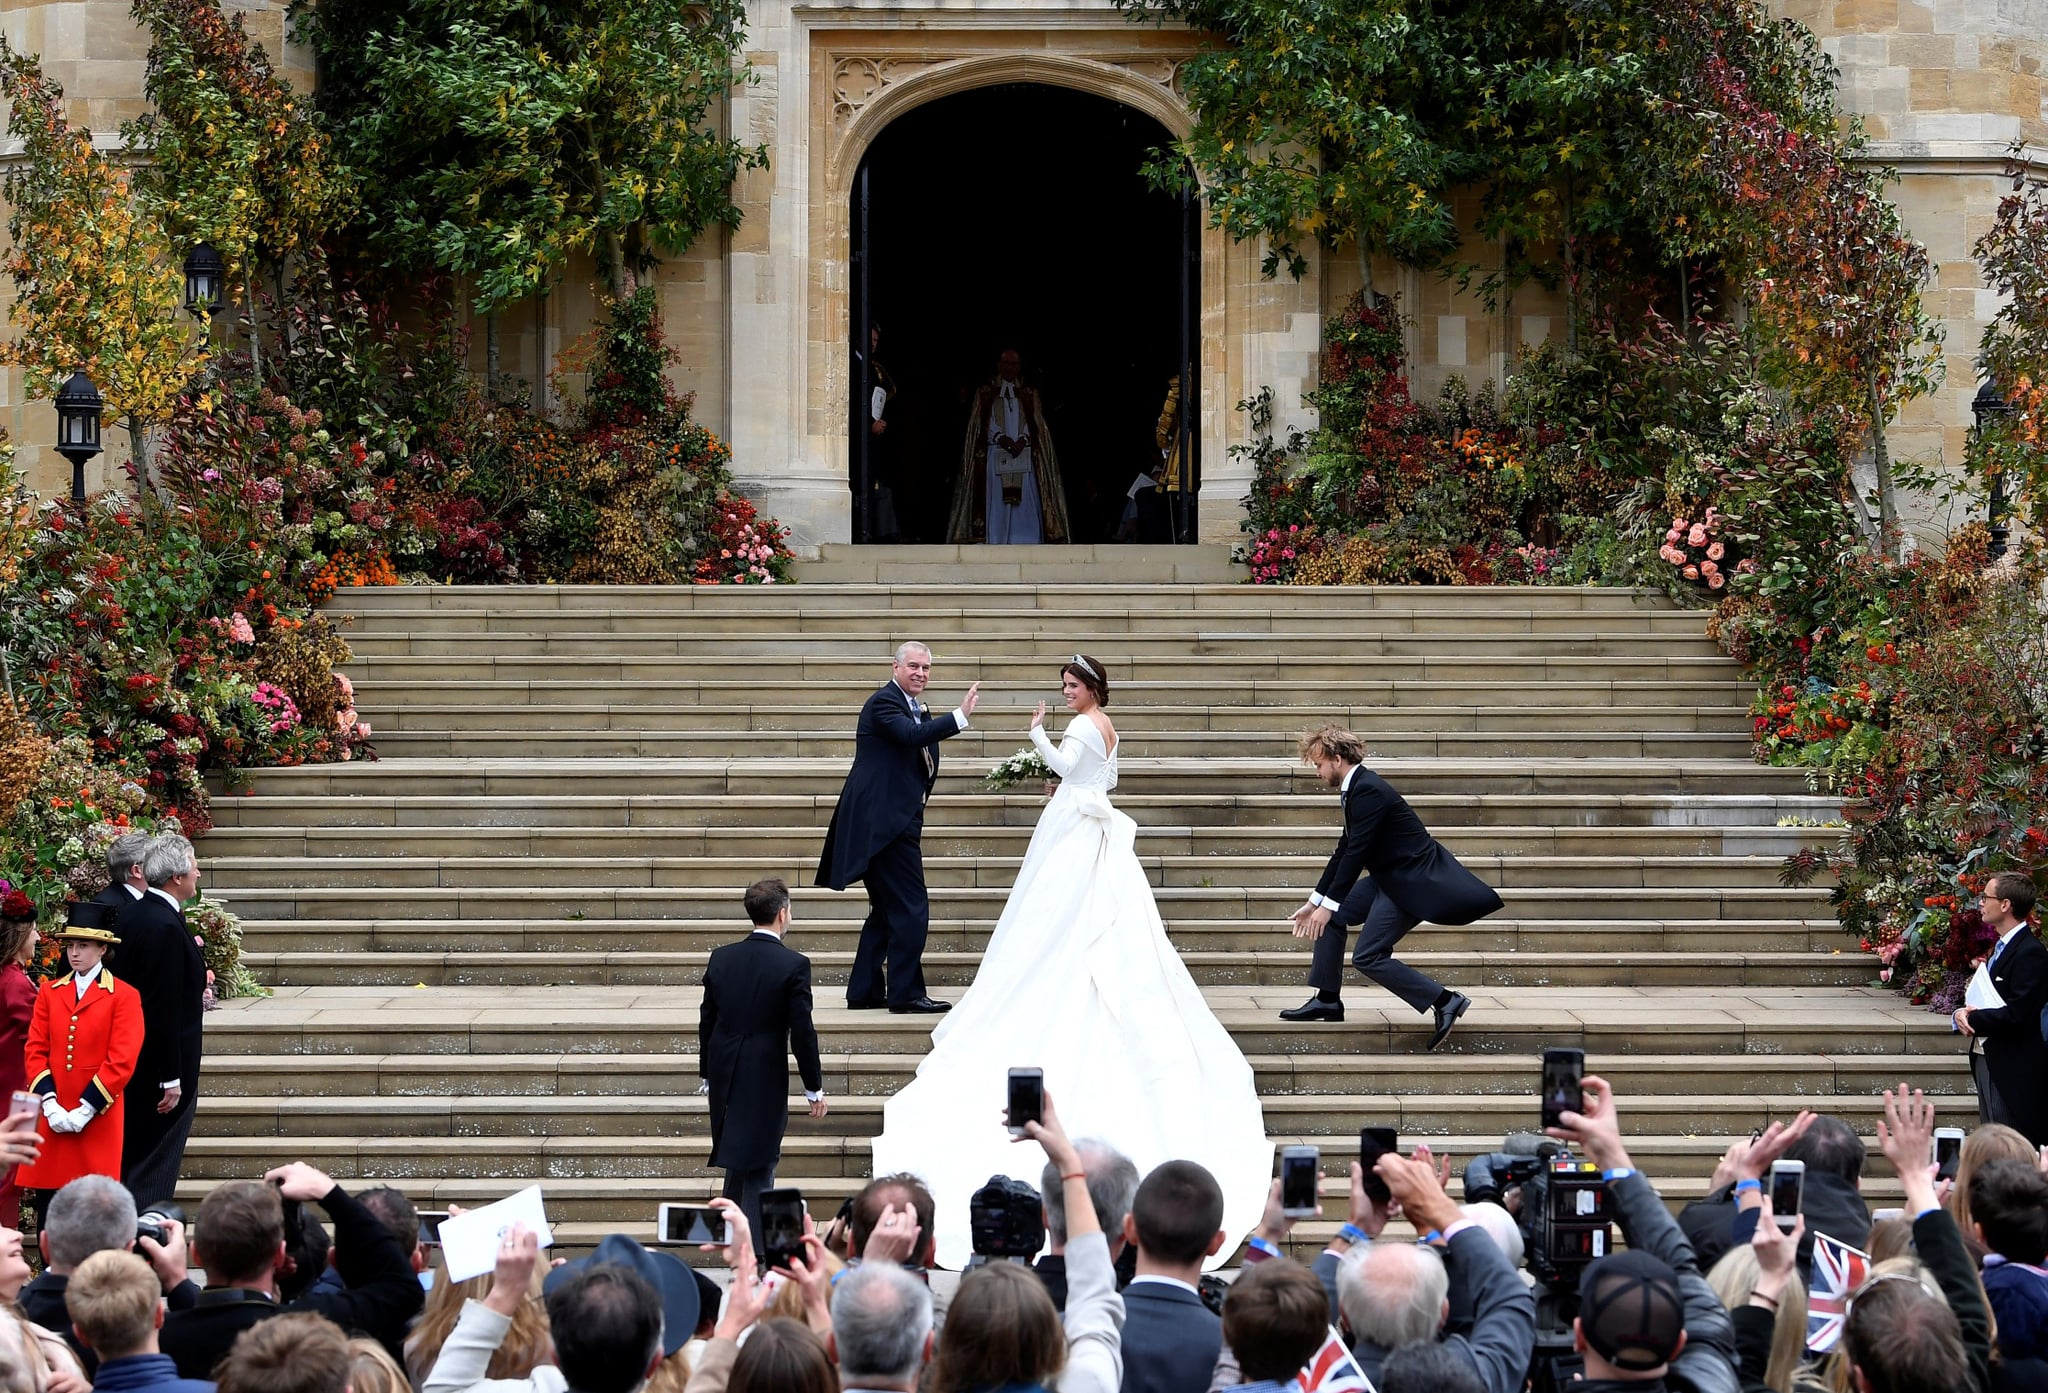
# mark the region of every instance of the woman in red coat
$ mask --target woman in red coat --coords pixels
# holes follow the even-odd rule
[[[36,1001],[24,1057],[31,1090],[43,1096],[42,1151],[38,1161],[21,1168],[16,1177],[39,1224],[51,1193],[85,1174],[120,1176],[123,1138],[122,1094],[138,1062],[145,1032],[140,997],[134,987],[116,980],[102,964],[107,952],[121,941],[107,926],[114,911],[97,903],[71,903],[66,928],[56,937],[64,943],[70,972],[45,984]]]
[[[36,928],[36,907],[23,892],[10,889],[0,901],[0,1096],[9,1096],[26,1085],[25,1052],[37,991],[26,970],[41,940]],[[10,1168],[0,1189],[0,1228],[20,1228],[20,1189]]]

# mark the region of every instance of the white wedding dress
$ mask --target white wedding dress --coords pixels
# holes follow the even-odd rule
[[[1009,1068],[1038,1066],[1069,1136],[1100,1138],[1134,1159],[1141,1175],[1168,1159],[1197,1160],[1215,1175],[1224,1193],[1226,1244],[1211,1265],[1219,1265],[1260,1218],[1274,1164],[1250,1064],[1211,1012],[1164,930],[1149,882],[1134,851],[1135,823],[1107,800],[1117,781],[1116,760],[1092,718],[1073,719],[1056,751],[1042,729],[1032,729],[1033,743],[1062,781],[1041,817],[972,986],[933,1033],[933,1048],[912,1082],[886,1103],[883,1132],[873,1145],[875,1175],[909,1171],[924,1178],[935,1196],[940,1265],[960,1269],[970,1257],[969,1197],[999,1173],[1038,1185],[1044,1153],[1030,1141],[1012,1143],[1003,1121]]]

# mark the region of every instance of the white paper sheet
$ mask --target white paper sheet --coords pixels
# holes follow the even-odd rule
[[[514,1223],[522,1223],[537,1234],[542,1250],[552,1245],[552,1236],[545,1214],[541,1187],[535,1184],[500,1200],[443,1221],[439,1228],[443,1257],[449,1280],[459,1282],[494,1271],[502,1236]]]
[[[1978,965],[1967,986],[1964,1004],[1971,1009],[1998,1008],[2006,1003],[1992,983],[1988,963]]]

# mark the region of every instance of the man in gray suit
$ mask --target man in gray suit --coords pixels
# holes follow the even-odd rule
[[[1141,1182],[1124,1225],[1125,1237],[1137,1247],[1136,1275],[1123,1292],[1126,1316],[1122,1334],[1123,1376],[1120,1393],[1207,1393],[1222,1346],[1222,1320],[1203,1303],[1197,1287],[1204,1259],[1218,1252],[1226,1236],[1221,1229],[1224,1200],[1215,1176],[1195,1162],[1180,1160],[1160,1164]]]

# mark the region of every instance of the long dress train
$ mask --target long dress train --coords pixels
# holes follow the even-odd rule
[[[933,1047],[913,1081],[885,1104],[883,1132],[872,1148],[876,1175],[906,1171],[922,1176],[935,1195],[940,1264],[958,1269],[970,1258],[968,1198],[997,1173],[1038,1183],[1043,1154],[1029,1142],[1012,1144],[1002,1121],[1009,1068],[1039,1066],[1069,1135],[1102,1139],[1132,1158],[1142,1174],[1167,1159],[1197,1160],[1215,1175],[1224,1193],[1226,1245],[1211,1265],[1222,1262],[1259,1219],[1272,1172],[1272,1157],[1251,1067],[1207,1005],[1163,928],[1150,884],[1134,851],[1135,823],[1106,797],[1116,783],[1116,760],[1094,722],[1084,715],[1071,722],[1057,751],[1036,727],[1031,738],[1062,781],[1040,819],[971,989],[934,1030]]]

